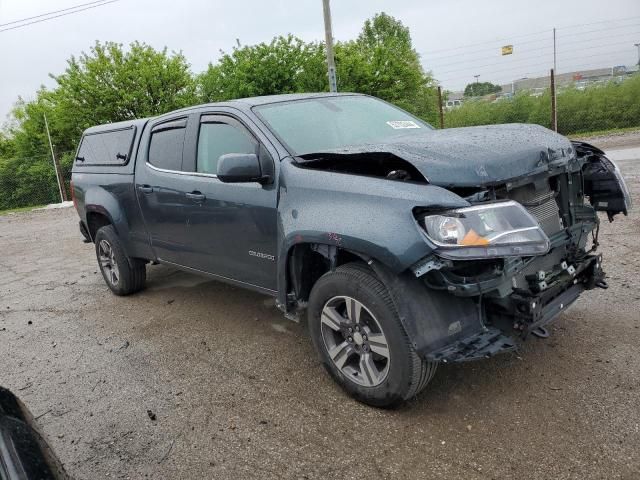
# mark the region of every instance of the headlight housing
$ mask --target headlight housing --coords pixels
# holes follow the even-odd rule
[[[605,157],[611,166],[607,166],[610,171],[612,171],[616,179],[624,204],[625,209],[623,210],[624,215],[627,215],[629,210],[631,210],[633,206],[630,193],[628,188],[619,168],[615,162],[607,157]]]
[[[462,208],[425,216],[421,222],[427,236],[438,248],[438,252],[441,256],[454,259],[476,259],[512,256],[533,256],[547,253],[550,245],[549,240],[534,217],[521,205],[514,201],[501,202]]]

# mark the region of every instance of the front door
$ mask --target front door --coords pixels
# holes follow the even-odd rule
[[[224,183],[217,178],[217,162],[221,155],[232,153],[254,153],[259,155],[261,162],[273,162],[266,148],[239,120],[226,115],[202,115],[198,123],[197,145],[194,154],[193,174],[191,178],[191,192],[194,196],[187,208],[187,227],[188,256],[186,266],[275,291],[277,287],[276,267],[277,245],[277,192],[275,182],[265,185],[257,183]]]

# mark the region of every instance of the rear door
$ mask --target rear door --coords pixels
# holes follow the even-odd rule
[[[161,260],[179,264],[183,263],[185,250],[188,242],[186,226],[187,208],[190,204],[186,194],[191,188],[189,178],[183,175],[182,166],[188,122],[188,116],[183,116],[175,118],[165,119],[150,126],[150,134],[145,136],[140,147],[140,155],[136,163],[135,186],[139,204],[150,238],[150,242],[157,258]]]

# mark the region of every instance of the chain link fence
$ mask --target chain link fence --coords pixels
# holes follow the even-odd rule
[[[59,171],[58,175],[50,154],[30,157],[31,158],[10,158],[0,160],[0,212],[9,211],[17,209],[42,206],[67,200],[71,200],[70,184],[73,152],[63,152],[56,155],[56,161]],[[60,184],[57,178],[59,174]]]

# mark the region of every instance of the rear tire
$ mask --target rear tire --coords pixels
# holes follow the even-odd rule
[[[128,295],[139,291],[143,289],[146,281],[146,269],[145,262],[141,260],[133,258],[129,258],[125,253],[120,240],[117,235],[116,231],[112,225],[107,225],[100,228],[95,235],[95,242],[96,254],[99,266],[105,282],[114,294],[121,296]]]
[[[310,334],[315,348],[326,369],[340,386],[359,401],[377,407],[391,407],[418,394],[431,380],[437,368],[437,363],[422,360],[415,351],[395,309],[388,290],[369,268],[360,263],[349,263],[323,275],[314,286],[309,299],[308,320]]]

